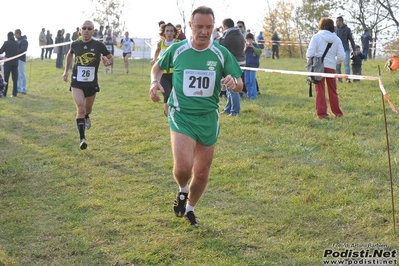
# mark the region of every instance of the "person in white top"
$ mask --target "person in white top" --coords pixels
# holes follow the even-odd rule
[[[334,21],[330,18],[322,18],[319,23],[318,27],[319,31],[312,37],[306,54],[307,58],[315,56],[321,57],[326,49],[328,43],[332,43],[332,44],[324,59],[324,73],[336,73],[336,64],[340,64],[345,58],[345,52],[340,38],[335,34]],[[335,117],[340,117],[344,115],[341,109],[340,109],[336,83],[336,78],[323,78],[319,83],[315,84],[316,100],[316,108],[317,116],[321,119],[328,117],[327,110],[327,106],[325,94],[325,83],[327,83],[328,95],[331,110]]]
[[[123,56],[126,72],[127,73],[129,73],[129,69],[128,60],[131,56],[132,51],[134,51],[135,47],[135,43],[133,39],[129,37],[129,32],[126,31],[125,34],[125,38],[121,40],[120,46],[123,50]]]

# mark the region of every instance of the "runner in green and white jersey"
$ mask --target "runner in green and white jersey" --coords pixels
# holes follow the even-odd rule
[[[173,68],[173,89],[168,101],[169,109],[169,121],[174,164],[173,175],[179,187],[179,191],[176,197],[173,208],[176,216],[185,218],[191,225],[196,227],[199,225],[194,213],[194,208],[206,187],[213,158],[215,144],[219,135],[219,95],[222,85],[236,92],[241,91],[243,84],[241,79],[242,71],[236,59],[226,48],[211,40],[215,20],[213,11],[210,7],[201,6],[193,11],[189,24],[192,31],[192,38],[171,45],[158,62],[154,64],[151,73],[150,98],[157,103],[160,99],[157,91],[163,89],[159,81],[165,69]]]

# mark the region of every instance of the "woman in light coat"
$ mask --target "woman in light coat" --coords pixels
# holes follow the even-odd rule
[[[318,29],[319,29],[318,33],[313,36],[311,40],[306,54],[307,58],[315,56],[322,56],[329,42],[333,44],[328,51],[324,59],[324,73],[336,73],[336,65],[344,61],[345,57],[345,52],[340,38],[335,34],[334,21],[329,18],[322,18],[319,23]],[[325,94],[325,84],[327,84],[328,96],[331,110],[335,117],[340,117],[344,115],[339,105],[339,100],[337,90],[336,78],[323,78],[319,83],[315,84],[316,98],[316,111],[319,118],[322,119],[328,117],[327,110],[327,106]]]

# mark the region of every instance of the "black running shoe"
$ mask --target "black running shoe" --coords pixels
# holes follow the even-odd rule
[[[83,150],[87,148],[87,143],[85,139],[81,139],[80,145],[80,149]]]
[[[193,211],[189,211],[188,213],[184,215],[184,217],[188,223],[190,223],[191,226],[195,227],[199,227],[199,223],[198,223]]]
[[[186,205],[188,197],[188,193],[180,192],[179,191],[174,202],[174,207],[173,205],[174,212],[177,217],[183,217],[184,214],[186,209]]]

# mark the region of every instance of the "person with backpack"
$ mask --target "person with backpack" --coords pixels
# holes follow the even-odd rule
[[[324,57],[324,73],[336,73],[336,65],[342,63],[345,59],[346,54],[340,38],[335,34],[334,21],[330,18],[323,18],[319,21],[318,30],[319,30],[311,39],[306,55],[307,59],[316,56],[321,58],[329,43],[333,43]],[[316,99],[316,112],[319,119],[328,118],[327,110],[327,106],[325,94],[325,84],[327,84],[328,95],[331,110],[335,117],[340,117],[344,115],[340,108],[336,82],[336,78],[323,78],[315,85]]]

